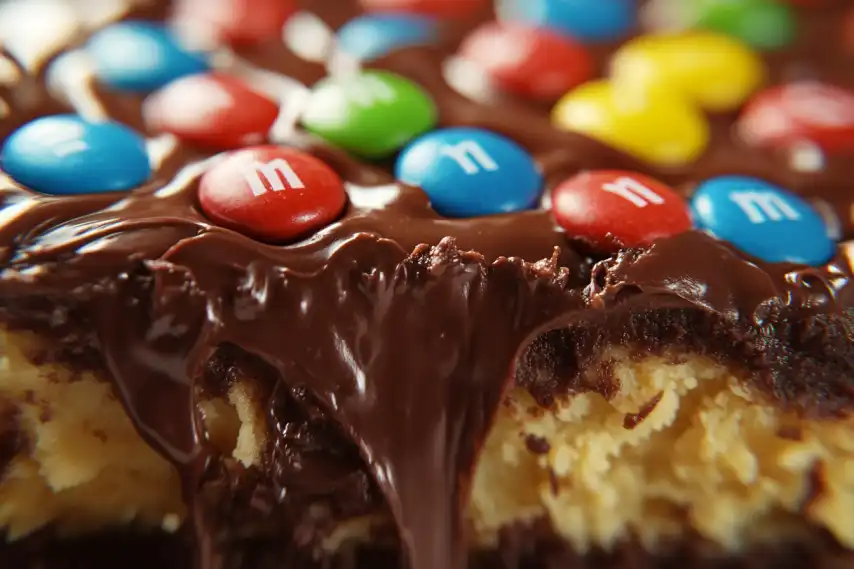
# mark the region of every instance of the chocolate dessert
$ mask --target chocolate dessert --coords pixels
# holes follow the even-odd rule
[[[854,192],[854,8],[847,0],[596,0],[10,0],[0,4],[0,364],[0,568],[316,569],[839,568],[854,567]]]

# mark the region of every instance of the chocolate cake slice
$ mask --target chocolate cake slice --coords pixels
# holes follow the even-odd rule
[[[0,339],[0,567],[55,569],[159,566],[165,569],[413,569],[854,567],[854,289],[852,283],[854,93],[849,2],[558,0],[204,0],[162,1],[12,0],[0,4]]]

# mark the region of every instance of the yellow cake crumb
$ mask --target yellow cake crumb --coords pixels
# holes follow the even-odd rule
[[[521,388],[512,393],[486,443],[475,477],[471,506],[471,522],[481,541],[492,541],[502,526],[521,518],[548,518],[556,530],[582,552],[593,546],[608,547],[636,535],[649,547],[685,532],[684,519],[703,536],[733,551],[757,540],[770,539],[796,515],[828,529],[843,545],[854,548],[854,419],[812,422],[780,411],[749,390],[723,366],[695,356],[682,363],[651,356],[637,363],[618,351],[604,356],[614,360],[620,391],[609,401],[598,394],[586,393],[561,401],[552,413],[530,412],[536,405]],[[526,447],[529,434],[548,442],[548,452],[539,456]],[[631,429],[632,419],[651,402],[655,403],[648,415]],[[816,483],[822,486],[819,496],[810,501]]]
[[[635,535],[649,548],[692,530],[731,551],[803,530],[808,522],[827,528],[844,546],[854,548],[854,419],[813,421],[782,412],[749,389],[728,368],[699,357],[631,359],[623,350],[605,354],[621,387],[611,400],[590,392],[559,401],[553,409],[542,410],[523,389],[512,390],[499,412],[475,472],[469,511],[474,546],[489,547],[505,524],[544,518],[579,551],[612,546]],[[176,531],[185,519],[177,472],[138,437],[108,382],[92,373],[74,375],[58,364],[35,366],[24,356],[40,341],[30,334],[0,332],[0,397],[17,405],[27,444],[0,480],[0,528],[14,540],[51,523],[67,532],[82,532],[133,522]],[[226,397],[201,401],[200,408],[210,441],[218,450],[249,467],[259,464],[269,436],[259,392],[249,378],[234,382]],[[388,522],[376,516],[345,521],[326,541],[330,550],[369,537],[372,527]]]
[[[11,539],[26,535],[52,522],[63,532],[84,532],[110,525],[138,522],[156,526],[174,526],[174,516],[182,518],[184,514],[177,472],[139,437],[113,392],[110,384],[90,373],[75,375],[63,366],[52,364],[34,366],[24,355],[36,348],[38,340],[33,335],[1,331],[0,336],[0,396],[17,403],[23,434],[27,443],[26,452],[13,459],[0,483],[0,530],[5,530]]]

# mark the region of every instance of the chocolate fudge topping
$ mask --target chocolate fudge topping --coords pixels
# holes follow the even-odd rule
[[[464,569],[469,562],[464,521],[472,470],[496,409],[510,384],[519,383],[545,404],[562,394],[584,390],[610,391],[606,381],[586,386],[575,372],[610,343],[652,350],[679,345],[739,364],[760,390],[786,408],[814,416],[843,414],[854,408],[852,325],[851,247],[843,243],[830,263],[817,267],[762,263],[703,233],[690,232],[612,256],[592,251],[559,229],[546,209],[471,219],[445,219],[435,214],[421,189],[397,183],[383,167],[363,165],[296,129],[286,142],[320,157],[345,179],[350,203],[340,220],[303,241],[283,246],[265,244],[211,223],[199,210],[196,194],[199,177],[215,158],[180,144],[164,157],[150,183],[131,192],[78,196],[47,197],[0,178],[1,301],[6,320],[49,329],[65,341],[96,349],[140,434],[181,470],[195,530],[195,558],[200,569],[217,569],[224,565],[223,524],[200,497],[222,470],[195,411],[198,385],[223,346],[262,361],[270,376],[270,417],[284,399],[330,419],[354,453],[328,464],[305,455],[297,470],[313,469],[310,484],[333,490],[363,465],[371,477],[359,486],[366,496],[378,491],[395,522],[406,565],[412,569]],[[714,117],[712,146],[697,163],[683,169],[659,170],[580,135],[556,132],[542,112],[514,101],[484,102],[466,98],[446,82],[441,67],[459,35],[451,28],[445,47],[406,49],[371,64],[412,78],[434,95],[442,125],[477,125],[509,135],[533,152],[551,184],[583,169],[607,168],[642,171],[691,192],[692,184],[709,176],[737,172],[777,182],[812,199],[837,223],[843,240],[854,235],[850,207],[854,160],[828,155],[821,170],[800,171],[792,155],[744,147],[731,133],[732,116]],[[833,7],[800,13],[801,37],[791,48],[768,56],[773,82],[810,76],[854,87],[850,65],[824,37],[839,26],[845,1]],[[0,123],[3,137],[33,117],[70,109],[71,103],[47,92],[46,68],[28,69],[19,61],[24,78],[0,93],[12,110]],[[323,66],[301,59],[279,41],[241,49],[241,58],[309,85],[327,74]],[[139,99],[90,84],[89,92],[111,116],[144,131]],[[334,29],[357,12],[349,1],[306,3]],[[268,500],[271,511],[288,498],[282,483]],[[267,469],[288,481],[288,465],[281,461]],[[162,5],[133,17],[165,17]],[[600,67],[604,67],[609,48],[601,48]],[[250,480],[259,473],[231,473]]]

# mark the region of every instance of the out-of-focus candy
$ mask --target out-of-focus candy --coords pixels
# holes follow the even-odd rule
[[[19,128],[7,138],[0,154],[0,168],[19,183],[39,192],[66,195],[128,190],[146,182],[152,173],[144,139],[126,126],[113,122],[89,122],[76,115],[54,115],[39,118]]]
[[[631,247],[649,244],[657,239],[677,234],[691,229],[692,224],[687,205],[676,192],[664,184],[648,177],[634,172],[614,171],[591,171],[574,176],[555,187],[551,192],[553,214],[557,222],[571,237],[583,239],[601,250],[615,251],[623,247]]]
[[[450,217],[470,217],[524,210],[536,204],[541,191],[542,177],[532,157],[514,142],[498,134],[480,128],[450,128],[433,131],[415,140],[401,152],[396,165],[396,177],[406,183],[419,186],[427,193],[434,209],[441,214]]]
[[[854,151],[854,92],[841,88],[817,82],[799,82],[771,88],[760,93],[746,107],[738,124],[738,132],[749,143],[763,146],[786,147],[799,142],[810,141],[828,152]]]
[[[144,111],[146,122],[153,131],[170,133],[188,142],[217,149],[229,148],[263,141],[278,115],[279,109],[275,102],[250,89],[238,78],[222,74],[214,73],[188,76],[173,82],[148,97],[145,102]]]
[[[636,23],[637,17],[637,0],[498,0],[496,10],[500,20],[538,27],[545,27],[585,42],[604,42],[618,40],[626,36]]]
[[[692,198],[692,208],[694,220],[697,226],[708,231],[719,238],[730,242],[743,251],[767,262],[789,262],[816,265],[824,263],[834,254],[834,242],[829,238],[827,228],[822,218],[809,204],[793,194],[762,180],[739,176],[725,176],[708,180],[700,184]]]
[[[362,7],[367,11],[410,12],[444,18],[452,18],[465,16],[484,8],[488,5],[488,0],[360,0]]]
[[[698,31],[685,33],[641,36],[624,44],[615,54],[611,63],[612,80],[623,90],[644,90],[654,96],[664,93],[682,94],[709,111],[724,112],[737,109],[761,86],[765,78],[765,69],[762,61],[754,51],[739,41],[722,34]]]
[[[641,92],[636,93],[628,92],[607,81],[594,81],[583,85],[564,96],[553,109],[552,121],[557,128],[583,133],[648,162],[664,166],[680,165],[692,162],[705,150],[709,139],[709,126],[706,118],[699,108],[684,98],[664,93],[652,95]]]
[[[280,37],[285,23],[296,10],[296,0],[176,0],[175,19],[179,25],[205,34],[212,39],[237,44],[245,44]]]
[[[344,52],[361,60],[369,60],[377,58],[399,48],[430,43],[436,39],[438,33],[436,21],[428,17],[408,14],[369,14],[351,20],[338,31],[337,38],[338,47]]]
[[[796,35],[797,19],[790,5],[784,0],[647,0],[640,18],[647,30],[671,32],[701,29],[725,34],[737,39],[758,50],[771,50],[785,47],[790,44]]]
[[[203,175],[199,187],[199,203],[206,216],[216,223],[263,241],[278,243],[288,241],[305,236],[326,226],[337,218],[346,204],[346,195],[341,179],[330,167],[314,157],[293,149],[273,146],[250,147],[233,152]]]
[[[302,121],[307,130],[357,155],[369,158],[380,158],[392,154],[413,138],[433,127],[437,119],[437,110],[429,94],[416,84],[396,74],[382,71],[371,71],[353,75],[327,78],[316,84],[303,112]]]
[[[137,21],[128,21],[114,24],[96,33],[86,44],[86,51],[93,60],[98,79],[108,87],[118,90],[138,92],[152,91],[180,77],[208,70],[206,58],[201,54],[191,52],[182,47],[167,29],[159,24]]]
[[[510,93],[534,99],[555,100],[574,87],[589,79],[593,73],[593,62],[585,47],[567,36],[562,36],[549,30],[525,27],[508,23],[491,22],[476,29],[465,39],[460,48],[460,56],[483,69],[497,86]]]
[[[730,35],[757,49],[776,49],[784,47],[790,43],[795,36],[796,26],[795,18],[791,8],[779,0],[693,0],[696,4],[697,15],[694,24],[698,27]]]

